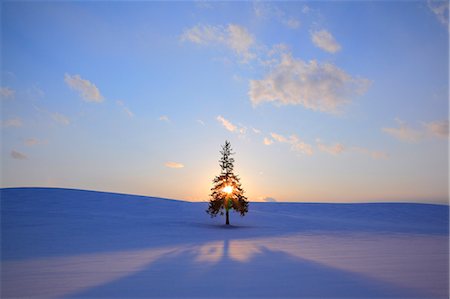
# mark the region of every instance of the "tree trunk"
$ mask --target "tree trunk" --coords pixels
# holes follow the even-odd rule
[[[226,213],[226,225],[227,225],[231,224],[229,222],[229,211],[227,208]]]

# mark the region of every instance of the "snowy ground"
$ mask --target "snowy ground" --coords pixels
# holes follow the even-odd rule
[[[232,227],[225,227],[223,218],[210,219],[205,212],[206,203],[192,203],[155,198],[76,190],[35,188],[1,189],[1,297],[186,297],[273,297],[370,298],[387,297],[410,298],[448,298],[448,206],[415,204],[315,204],[251,203],[249,215],[242,218],[235,213],[231,214]]]

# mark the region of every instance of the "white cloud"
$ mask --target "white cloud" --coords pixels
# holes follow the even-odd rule
[[[199,119],[196,120],[200,125],[205,126],[205,125],[204,121],[203,121]]]
[[[260,18],[267,18],[270,13],[271,15],[271,8],[269,4],[265,2],[259,1],[254,1],[253,4],[253,10],[255,15]]]
[[[23,126],[23,123],[21,119],[16,117],[17,118],[14,118],[3,121],[2,126],[5,127],[19,127]]]
[[[68,125],[71,123],[69,118],[63,114],[56,112],[51,112],[45,109],[39,107],[33,104],[34,109],[39,112],[48,116],[54,121],[60,124],[64,125]]]
[[[134,115],[131,111],[122,101],[118,100],[117,99],[116,104],[120,106],[125,113],[131,118],[135,116]]]
[[[94,84],[87,80],[83,79],[78,75],[70,75],[66,73],[64,80],[69,87],[74,90],[80,93],[80,95],[85,101],[90,102],[94,102],[99,103],[103,101],[103,97],[100,92],[98,88]]]
[[[181,36],[181,41],[189,41],[194,43],[199,44],[205,45],[213,43],[224,43],[224,30],[221,26],[203,25],[199,24],[189,29],[185,29]]]
[[[256,134],[261,134],[261,130],[257,129],[253,127],[252,126],[252,131]]]
[[[184,165],[181,163],[170,161],[168,162],[167,163],[166,161],[165,166],[169,168],[173,168],[177,169],[180,168],[184,168]]]
[[[270,2],[254,1],[253,4],[253,10],[255,15],[259,18],[269,20],[274,19],[291,29],[298,29],[301,24],[297,18],[290,16],[284,11],[277,6],[269,3]]]
[[[219,115],[216,119],[229,131],[233,132],[237,130],[237,126],[233,124],[229,121],[227,120],[223,117]]]
[[[382,128],[382,131],[394,137],[399,140],[409,142],[416,142],[420,141],[423,137],[423,132],[419,130],[414,129],[408,126],[405,122],[400,120],[401,119],[395,119],[398,124],[398,128]]]
[[[289,50],[289,46],[286,44],[281,43],[273,45],[271,49],[267,51],[267,55],[270,57],[277,56],[277,55],[279,56],[288,52]],[[276,60],[274,61],[278,62],[278,60]]]
[[[213,7],[212,2],[208,1],[201,0],[197,0],[195,1],[194,1],[197,8],[202,9],[212,9]]]
[[[434,1],[428,0],[427,2],[430,9],[434,14],[440,23],[445,26],[450,30],[449,23],[449,2],[447,1]]]
[[[302,11],[304,14],[308,14],[311,10],[311,8],[309,6],[305,5],[304,5],[302,9]]]
[[[29,100],[36,101],[44,97],[45,96],[45,92],[36,84],[34,84],[24,92],[25,98],[26,96]]]
[[[313,153],[312,147],[311,145],[306,143],[301,140],[294,134],[288,137],[286,137],[282,135],[274,133],[270,133],[271,137],[276,141],[282,143],[286,143],[291,145],[291,150],[299,152],[303,154],[310,155],[314,154]]]
[[[311,37],[314,44],[318,47],[330,53],[335,53],[341,50],[341,46],[340,46],[332,35],[331,33],[326,30],[319,30],[321,31],[317,31],[311,32]]]
[[[45,142],[36,138],[30,138],[26,139],[24,143],[25,143],[26,146],[30,147],[42,144],[46,143]]]
[[[70,123],[70,119],[66,116],[62,114],[57,112],[52,112],[54,113],[50,113],[51,118],[56,122],[63,125],[69,125]]]
[[[323,152],[336,156],[344,152],[354,152],[362,154],[369,156],[374,159],[386,159],[388,158],[388,154],[386,152],[382,151],[376,151],[372,150],[362,147],[347,147],[340,143],[339,142],[334,144],[328,145],[324,144],[320,139],[317,139],[316,141],[318,149]]]
[[[271,139],[266,137],[263,139],[263,143],[266,145],[269,145],[273,144],[274,141]]]
[[[273,139],[279,142],[285,143],[288,142],[288,139],[281,135],[274,133],[272,133],[270,134]]]
[[[440,120],[428,122],[422,122],[422,127],[417,129],[412,128],[403,121],[399,119],[395,119],[398,124],[398,128],[382,128],[382,131],[392,136],[401,141],[412,142],[417,142],[422,140],[426,138],[426,137],[435,138],[447,139],[449,136],[449,120]]]
[[[259,198],[258,199],[265,202],[277,202],[277,200],[275,198],[271,197],[261,197]]]
[[[312,155],[313,153],[312,146],[302,141],[295,135],[291,135],[289,139],[289,141],[291,145],[291,149],[308,155]]]
[[[377,160],[380,159],[388,159],[389,156],[388,153],[387,153],[383,151],[376,151],[372,150],[362,147],[351,147],[351,150],[358,153],[370,156],[372,158]]]
[[[10,154],[10,155],[13,159],[22,160],[26,160],[29,158],[24,154],[14,150],[12,150]]]
[[[35,138],[28,138],[30,139],[26,139],[25,142],[26,145],[31,147],[32,146],[39,144],[39,140]]]
[[[336,143],[332,145],[327,145],[323,144],[320,140],[317,140],[317,146],[320,151],[326,152],[332,155],[336,155],[340,154],[344,151],[345,147],[340,143]]]
[[[216,120],[227,130],[238,134],[240,138],[245,138],[247,130],[248,129],[244,126],[240,124],[236,125],[234,124],[230,121],[224,118],[224,117],[220,115],[216,117]]]
[[[234,24],[230,24],[226,27],[222,26],[202,25],[200,24],[185,30],[184,31],[181,36],[181,40],[203,45],[223,45],[230,49],[246,63],[250,60],[257,56],[252,52],[252,48],[255,44],[255,39],[244,27]]]
[[[386,152],[382,151],[372,151],[371,150],[370,155],[373,159],[387,159],[389,156]]]
[[[308,62],[298,59],[294,59],[291,54],[283,54],[281,61],[263,80],[251,80],[250,85],[249,96],[253,105],[257,105],[263,102],[273,102],[282,105],[302,105],[309,109],[318,110],[331,113],[337,113],[339,107],[350,102],[352,96],[363,94],[370,85],[370,81],[366,79],[352,77],[344,71],[330,63],[325,63],[321,64],[314,60]]]
[[[228,27],[228,32],[229,36],[227,40],[227,45],[239,55],[246,61],[255,57],[255,55],[250,52],[250,48],[254,43],[254,39],[252,35],[243,27],[234,24],[230,24]]]
[[[443,120],[441,121],[436,121],[425,123],[423,123],[424,126],[428,134],[433,137],[439,137],[437,138],[447,139],[449,136],[449,121],[447,120]]]
[[[161,121],[170,122],[170,120],[168,116],[164,115],[163,115],[159,117],[160,122]]]
[[[300,27],[301,24],[299,20],[295,18],[290,18],[288,19],[283,21],[283,25],[284,24],[288,27],[292,29],[296,29]]]
[[[0,98],[5,99],[13,99],[15,96],[16,91],[8,87],[0,87]]]

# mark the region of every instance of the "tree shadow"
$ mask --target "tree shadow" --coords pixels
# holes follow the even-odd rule
[[[208,261],[200,258],[202,253],[195,249],[185,251],[177,255],[163,257],[143,270],[118,280],[96,287],[73,294],[69,297],[171,297],[235,298],[252,297],[257,298],[270,297],[274,298],[301,297],[311,298],[315,297],[326,298],[380,298],[384,297],[411,298],[430,298],[430,294],[421,294],[411,289],[406,289],[356,273],[341,270],[318,263],[289,255],[279,251],[273,251],[266,248],[261,248],[247,260],[237,258],[230,254],[231,249],[229,240],[224,240],[220,258]]]
[[[205,243],[226,238],[243,239],[298,234],[317,234],[365,233],[372,234],[385,233],[424,234],[448,236],[448,206],[405,204],[295,204],[273,203],[251,203],[250,211],[244,218],[235,213],[231,213],[231,226],[225,228],[223,216],[211,219],[205,212],[208,203],[193,203],[129,195],[77,190],[42,188],[20,188],[18,189],[1,189],[1,239],[2,261],[23,259],[139,249],[153,247],[174,246]]]
[[[341,283],[351,289],[351,283],[363,285],[369,292],[365,292],[361,289],[355,293],[365,297],[369,294],[403,294],[405,289],[385,289],[386,284],[358,273],[341,269],[274,250],[276,247],[258,247],[248,256],[242,253],[238,254],[229,243],[239,240],[254,240],[261,237],[271,242],[283,242],[282,236],[300,235],[318,237],[335,237],[341,234],[366,238],[382,233],[393,238],[402,237],[408,238],[418,234],[447,238],[446,247],[442,249],[441,242],[433,243],[448,254],[448,206],[396,204],[338,205],[264,203],[252,204],[250,213],[243,218],[233,213],[231,227],[226,227],[222,218],[210,219],[205,212],[207,203],[191,203],[144,197],[75,190],[29,188],[31,189],[1,189],[1,236],[2,262],[12,262],[10,269],[14,270],[14,263],[18,262],[26,271],[28,262],[35,264],[38,274],[41,260],[49,258],[51,267],[57,269],[54,273],[64,272],[64,267],[69,267],[82,259],[91,275],[97,275],[95,267],[100,260],[102,267],[97,274],[105,279],[102,285],[76,294],[92,296],[98,291],[100,296],[110,297],[110,291],[122,286],[117,292],[126,297],[133,297],[134,290],[129,289],[130,295],[125,292],[127,285],[157,297],[176,296],[173,289],[176,281],[187,292],[190,286],[196,297],[239,296],[285,296],[282,290],[275,294],[270,288],[293,289],[287,296],[331,295],[328,288],[346,297],[356,296],[351,291],[340,287]],[[121,262],[122,275],[107,274],[111,270],[104,266],[114,259],[120,260],[125,254],[136,267],[132,268]],[[213,247],[211,257],[203,260],[199,257],[208,257],[208,252],[199,252],[200,248],[212,243],[222,244],[222,252],[215,255]],[[178,250],[177,254],[163,254],[148,265],[147,254],[172,247]],[[209,293],[208,288],[203,289],[203,279],[207,285],[220,286],[221,293]],[[235,272],[242,280],[227,278],[220,284],[222,272],[232,276]],[[401,257],[405,246],[397,248],[393,259]],[[67,280],[61,279],[61,283],[71,284],[72,277],[67,273]],[[422,254],[415,257],[425,262],[429,257]],[[85,278],[81,277],[78,285],[87,286]],[[426,241],[421,241],[420,246],[430,248]],[[347,238],[348,242],[355,245],[355,239]],[[448,270],[441,273],[440,278],[448,275]],[[2,267],[2,279],[7,276]],[[67,265],[63,263],[69,260],[74,263]],[[158,281],[159,272],[164,279]],[[85,261],[93,261],[92,267]],[[328,242],[319,242],[327,247]],[[246,288],[258,289],[250,291]]]

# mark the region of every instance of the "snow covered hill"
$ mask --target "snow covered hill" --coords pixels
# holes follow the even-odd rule
[[[211,219],[205,212],[207,203],[195,203],[148,197],[79,190],[44,188],[1,188],[1,297],[127,297],[205,297],[268,297],[375,298],[379,297],[420,298],[448,298],[448,205],[379,203],[361,204],[254,203],[250,203],[250,213],[244,217],[231,213],[231,227],[225,227],[223,217]]]

